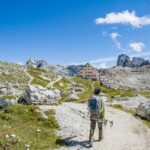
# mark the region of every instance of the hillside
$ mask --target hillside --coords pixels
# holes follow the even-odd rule
[[[116,108],[132,114],[136,115],[136,111],[141,102],[149,102],[150,92],[149,94],[148,88],[137,91],[136,88],[131,89],[123,86],[118,86],[122,84],[127,85],[127,79],[138,77],[139,81],[134,83],[136,87],[138,82],[143,87],[149,83],[149,74],[147,66],[140,68],[131,68],[115,67],[110,69],[100,70],[101,75],[99,76],[104,77],[104,82],[100,83],[95,81],[87,80],[72,76],[60,75],[60,71],[56,73],[56,70],[28,67],[5,62],[0,62],[0,73],[1,78],[0,85],[0,121],[2,132],[3,133],[0,137],[0,148],[5,149],[18,149],[19,146],[23,149],[29,146],[34,149],[38,148],[42,148],[46,146],[45,150],[58,148],[66,143],[69,146],[65,149],[69,149],[71,145],[73,149],[82,147],[86,149],[82,140],[87,140],[87,134],[89,129],[86,103],[93,92],[94,87],[98,87],[102,89],[101,97],[104,98],[106,105],[108,117],[114,120],[116,124],[111,135],[112,139],[116,132],[117,134],[116,141],[121,138],[121,134],[125,138],[131,135],[135,141],[130,143],[129,140],[125,140],[124,142],[120,142],[120,147],[125,148],[123,144],[131,143],[126,148],[128,149],[137,139],[137,137],[141,136],[143,140],[143,144],[140,150],[148,147],[148,142],[147,138],[149,135],[149,129],[145,127],[141,120],[137,121],[135,117],[130,118],[130,115],[116,110]],[[123,120],[118,123],[116,122],[122,115],[128,120],[134,120],[131,124],[127,125],[124,124]],[[109,140],[108,131],[106,131],[106,140],[100,144],[103,149],[109,149],[107,141]],[[73,139],[74,145],[68,141],[69,145],[61,138],[66,138],[69,136],[76,136],[78,137]],[[123,130],[125,127],[130,132],[122,134],[116,129]],[[118,83],[116,84],[119,88],[110,87],[115,79]],[[113,139],[111,145],[112,147],[115,143],[115,148],[117,148],[117,144]],[[144,120],[143,122],[148,126],[150,125],[149,121]],[[149,119],[149,114],[144,113],[144,117]],[[97,143],[94,149],[99,149],[99,145]],[[105,81],[105,78],[109,79],[111,84]],[[133,131],[136,126],[137,131],[138,135]],[[143,79],[147,83],[144,86]],[[122,80],[126,78],[126,83]],[[41,106],[31,106],[33,105],[43,105]],[[31,128],[25,123],[29,123]],[[83,128],[84,123],[88,123]],[[44,138],[48,136],[48,140]],[[111,77],[115,78],[113,81]],[[29,104],[27,105],[20,105],[22,104]],[[146,105],[145,108],[149,108]],[[64,118],[67,121],[63,121]],[[138,148],[135,145],[134,148]],[[133,107],[133,109],[129,108]]]
[[[150,65],[144,65],[146,66],[132,68],[130,67],[120,67],[118,66],[106,69],[101,69],[99,70],[100,76],[100,81],[103,83],[101,84],[108,86],[106,87],[115,88],[129,89],[140,90],[150,90]]]

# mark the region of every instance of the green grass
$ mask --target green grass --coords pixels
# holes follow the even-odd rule
[[[61,99],[59,100],[59,104],[60,104],[66,100],[66,98],[70,95],[67,93],[65,93],[61,95]]]
[[[146,126],[150,128],[150,121],[146,120],[143,120],[143,122]]]
[[[62,77],[62,79],[57,82],[53,85],[54,87],[60,90],[69,90],[71,88],[70,81],[64,77]],[[60,85],[63,84],[62,86]]]
[[[27,75],[23,66],[11,63],[4,62],[0,62],[0,83],[2,84],[6,84],[6,80],[8,84],[9,83],[10,83],[14,85],[17,85],[20,90],[23,90],[26,86],[29,80],[29,77]]]
[[[32,68],[28,68],[28,73],[35,79],[32,80],[32,84],[39,85],[43,87],[46,87],[50,81],[48,80],[43,79],[41,76],[43,74],[48,74],[44,69]]]
[[[111,100],[119,100],[123,101],[124,100],[128,100],[128,97],[132,97],[138,94],[142,94],[142,95],[147,97],[150,96],[150,93],[148,92],[138,92],[134,90],[130,90],[116,89],[111,89],[106,87],[102,85],[98,82],[82,79],[83,78],[74,77],[70,80],[69,80],[64,77],[61,80],[54,84],[54,87],[60,90],[66,91],[66,93],[72,89],[71,80],[79,85],[79,88],[83,88],[84,90],[84,92],[78,94],[79,100],[72,100],[70,101],[81,102],[86,102],[93,93],[94,88],[97,87],[101,89],[103,93],[107,95],[110,99]],[[69,94],[63,94],[61,100],[60,100],[61,102],[65,100],[68,95]],[[61,83],[63,83],[63,86],[61,86]],[[119,96],[117,99],[116,96]]]
[[[88,80],[83,79],[81,78],[75,77],[73,78],[72,79],[72,80],[80,85],[81,83],[81,88],[85,89],[84,90],[84,92],[78,94],[80,100],[77,102],[86,102],[92,94],[94,89],[94,85],[92,84],[95,82]]]
[[[30,106],[30,105],[26,106],[18,104],[16,105],[10,106],[4,109],[0,109],[0,134],[5,132],[9,135],[14,134],[18,137],[12,138],[13,137],[6,138],[6,133],[2,135],[0,135],[0,149],[22,150],[26,150],[26,146],[25,145],[29,144],[31,149],[35,150],[36,149],[41,149],[45,150],[59,148],[60,146],[57,141],[61,138],[60,137],[56,135],[56,130],[60,129],[59,128],[57,121],[55,119],[55,114],[53,110],[47,111],[46,114],[48,117],[48,119],[43,118],[39,112],[37,111],[38,107],[34,106]],[[14,129],[16,130],[11,130]]]
[[[134,117],[136,114],[136,109],[126,108],[121,105],[117,104],[115,104],[111,106],[114,107],[112,108],[118,109],[122,111],[126,112],[133,115]]]
[[[16,99],[16,97],[15,96],[7,95],[2,97],[4,98],[2,99],[9,99],[7,100]]]
[[[148,91],[141,91],[140,94],[145,97],[148,98],[150,98],[150,92]]]
[[[134,96],[136,92],[132,90],[113,89],[110,89],[104,86],[100,85],[100,83],[98,82],[93,81],[89,80],[81,79],[83,78],[73,77],[71,80],[79,85],[79,87],[84,89],[84,92],[80,93],[77,94],[80,100],[72,100],[70,101],[81,102],[86,102],[93,93],[93,91],[95,87],[99,87],[102,91],[104,93],[109,97],[113,99],[116,96],[120,95],[120,100],[124,100],[128,99],[125,97],[130,97]],[[71,81],[70,81],[63,77],[60,81],[54,84],[54,87],[60,90],[66,91],[66,92],[72,89],[71,85]],[[63,96],[62,94],[61,102],[65,100],[68,95],[69,94],[64,94]],[[62,86],[59,84],[63,83],[63,86]]]
[[[133,97],[137,92],[134,90],[130,90],[116,89],[111,89],[101,85],[97,82],[95,82],[95,86],[99,87],[100,89],[101,87],[102,92],[106,94],[111,98],[112,98],[119,95],[123,98],[124,97]]]

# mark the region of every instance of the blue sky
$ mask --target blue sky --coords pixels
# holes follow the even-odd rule
[[[149,41],[150,37],[150,1],[146,0],[127,0],[123,1],[119,0],[49,0],[0,0],[0,53],[1,51],[0,60],[14,62],[26,62],[26,60],[30,58],[37,59],[43,59],[47,61],[51,64],[79,64],[89,62],[98,67],[103,67],[115,65],[118,54],[123,53],[129,54],[131,56],[140,56],[150,59],[150,45]]]

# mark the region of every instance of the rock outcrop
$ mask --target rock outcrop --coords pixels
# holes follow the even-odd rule
[[[56,89],[50,90],[47,89],[40,86],[37,86],[29,85],[26,89],[25,93],[23,97],[23,100],[28,104],[56,104],[60,98],[60,91]]]
[[[129,56],[125,54],[121,54],[118,56],[117,65],[117,66],[126,67],[131,67],[131,60]]]
[[[79,100],[79,98],[76,94],[72,94],[68,96],[66,100],[67,101],[75,100]]]
[[[144,59],[140,57],[133,57],[132,60],[131,66],[134,67],[141,67],[147,65],[149,65],[150,63],[149,61]]]
[[[17,99],[13,99],[9,100],[1,98],[0,99],[0,108],[2,108],[6,107],[10,105],[13,105],[17,103]]]
[[[111,88],[118,88],[127,89],[144,90],[150,90],[150,65],[144,65],[146,66],[131,68],[133,67],[122,67],[118,66],[110,68],[105,69],[101,69],[99,70],[100,78],[100,82],[104,85]]]
[[[16,97],[20,96],[22,94],[22,90],[21,92],[17,87],[14,87],[12,83],[8,83],[6,84],[0,84],[0,95],[7,96],[8,95]]]
[[[150,62],[149,61],[144,59],[145,58],[138,57],[134,57],[133,56],[132,61],[129,56],[125,54],[121,54],[118,56],[117,65],[117,66],[126,67],[141,67],[145,65],[150,65]]]
[[[42,68],[48,65],[49,64],[45,61],[43,60],[34,60],[30,58],[26,63],[27,68],[28,67],[41,68]]]
[[[150,121],[150,101],[146,101],[148,102],[142,103],[140,104],[137,110],[137,115],[141,117]]]

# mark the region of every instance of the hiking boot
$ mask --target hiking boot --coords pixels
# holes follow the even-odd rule
[[[89,143],[89,148],[92,148],[94,146],[90,144]]]
[[[99,141],[103,140],[103,136],[102,136],[98,138],[98,142]]]
[[[99,133],[98,141],[104,140],[103,139],[103,134],[104,133],[100,132]]]

